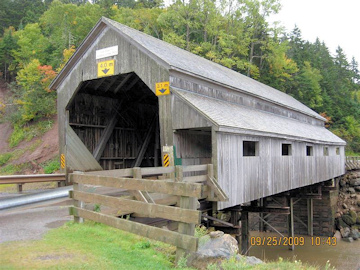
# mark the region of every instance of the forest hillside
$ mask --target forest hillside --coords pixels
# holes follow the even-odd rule
[[[56,93],[47,87],[99,19],[104,16],[163,40],[269,85],[294,97],[328,119],[327,128],[347,141],[347,154],[360,153],[360,76],[357,59],[348,60],[346,53],[339,46],[334,56],[330,53],[325,41],[319,40],[312,42],[303,39],[299,28],[295,27],[291,32],[285,32],[280,24],[269,23],[269,15],[278,13],[281,8],[281,0],[192,0],[186,1],[176,0],[166,7],[161,0],[96,0],[92,1],[70,0],[0,0],[0,77],[7,86],[8,92],[2,95],[0,101],[0,125],[11,125],[11,131],[7,138],[8,146],[0,155],[0,167],[4,165],[13,149],[23,141],[30,140],[47,132],[54,123],[56,111]]]

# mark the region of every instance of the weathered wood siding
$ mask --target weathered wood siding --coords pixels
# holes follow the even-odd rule
[[[58,109],[59,133],[60,153],[65,153],[65,149],[67,144],[66,139],[67,126],[69,123],[68,115],[66,107],[75,96],[81,82],[97,78],[97,63],[106,60],[115,59],[115,74],[122,74],[131,72],[135,72],[150,89],[155,93],[155,82],[169,81],[169,75],[168,71],[160,60],[155,60],[151,57],[142,48],[142,50],[125,36],[107,26],[102,31],[94,40],[84,42],[82,46],[87,48],[82,56],[75,62],[71,62],[72,68],[70,72],[64,77],[57,90],[58,94]],[[159,98],[159,107],[160,115],[161,145],[172,145],[173,141],[172,130],[171,105],[171,101],[170,97]],[[119,51],[118,55],[96,60],[95,58],[96,50],[109,47],[119,45]]]
[[[86,147],[73,130],[70,126],[67,126],[66,133],[67,150],[66,153],[67,153],[66,157],[68,169],[72,171],[76,170],[83,171],[87,171],[102,170],[102,168]]]
[[[190,91],[203,95],[249,107],[283,116],[291,118],[307,123],[314,125],[320,126],[324,126],[324,122],[321,120],[304,114],[282,106],[278,105],[257,97],[248,95],[232,89],[225,86],[212,83],[174,71],[171,71],[170,76],[170,82],[172,87]]]
[[[219,202],[219,209],[233,206],[274,194],[304,186],[328,180],[343,174],[345,171],[344,146],[326,146],[329,150],[329,155],[324,157],[324,145],[310,144],[303,142],[295,142],[277,139],[261,137],[247,137],[239,135],[222,133],[217,133],[217,139],[218,147],[217,151],[218,169],[218,180],[220,185],[230,198],[230,202]],[[243,140],[252,141],[257,141],[259,144],[259,155],[252,157],[243,157]],[[288,156],[282,156],[281,147],[282,143],[292,144],[292,155]],[[313,156],[306,156],[306,146],[309,145],[313,147]],[[336,153],[336,147],[339,147],[339,154]]]

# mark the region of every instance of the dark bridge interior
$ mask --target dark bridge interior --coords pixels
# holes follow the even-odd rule
[[[67,108],[69,112],[69,123],[75,132],[104,169],[116,169],[140,166],[144,167],[149,166],[161,166],[160,157],[159,126],[158,121],[158,99],[155,95],[141,79],[133,72],[131,73],[85,81],[80,84],[74,97],[69,103]]]

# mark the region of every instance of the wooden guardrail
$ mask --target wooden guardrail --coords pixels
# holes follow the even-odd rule
[[[197,251],[198,239],[194,237],[195,224],[201,223],[201,212],[197,210],[199,204],[197,199],[204,198],[214,201],[227,200],[226,195],[215,182],[212,164],[207,165],[145,168],[138,168],[92,172],[76,172],[69,175],[74,187],[70,195],[74,200],[74,206],[70,208],[70,214],[74,216],[74,221],[79,222],[83,219],[87,219],[106,224],[113,227],[176,246],[178,259],[189,251]],[[116,217],[130,212],[142,217],[161,218],[178,222],[178,231],[176,232],[139,223]],[[109,187],[129,190],[135,199],[110,196],[82,191],[82,185]],[[84,203],[88,203],[115,208],[117,215],[113,215],[84,209]],[[157,193],[168,194],[167,198],[162,197],[156,198]],[[153,177],[148,180],[144,177]]]
[[[360,157],[358,156],[346,156],[346,161],[345,166],[346,164],[346,170],[356,170],[360,169]]]
[[[21,192],[22,190],[22,186],[26,183],[48,182],[58,182],[58,187],[62,186],[60,185],[66,182],[66,178],[65,174],[38,174],[36,175],[16,175],[0,176],[0,184],[17,184],[18,186],[18,191]]]

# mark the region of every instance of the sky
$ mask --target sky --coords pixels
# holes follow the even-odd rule
[[[296,24],[301,31],[303,39],[314,43],[317,37],[326,44],[329,49],[331,54],[334,55],[338,46],[342,48],[350,62],[353,55],[360,66],[360,0],[281,0],[282,7],[280,12],[270,18],[270,21],[280,21],[280,25],[284,26],[287,30],[287,32],[291,32]]]

